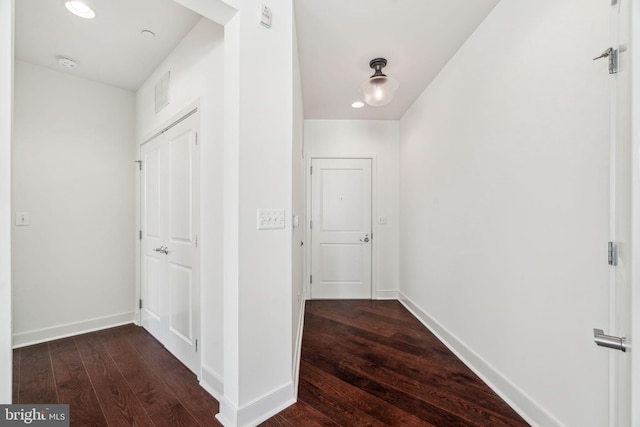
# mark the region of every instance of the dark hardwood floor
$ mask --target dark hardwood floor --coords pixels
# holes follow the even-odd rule
[[[262,424],[268,426],[424,426],[448,427],[471,426],[529,426],[526,422],[490,389],[397,301],[351,301],[308,301],[306,307],[300,374],[298,402]]]
[[[143,329],[133,325],[118,327],[14,350],[14,403],[70,403],[71,426],[221,426],[214,417],[218,410],[218,402],[199,386],[196,377],[158,342]]]
[[[306,307],[298,402],[261,424],[266,427],[355,426],[528,426],[525,422],[432,335],[397,301],[308,301]],[[14,350],[14,403],[70,403],[71,426],[221,426],[214,417],[218,410],[218,402],[199,386],[196,377],[141,327],[128,325]]]

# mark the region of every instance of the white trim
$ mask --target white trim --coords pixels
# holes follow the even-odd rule
[[[11,166],[11,149],[13,118],[13,102],[14,90],[13,86],[14,54],[14,0],[0,2],[0,91],[1,95],[0,100],[0,403],[12,403],[12,360],[13,354],[11,349],[12,313],[11,303],[12,299],[11,260]]]
[[[210,394],[219,401],[221,399],[224,393],[224,389],[223,378],[210,368],[202,364],[201,368],[201,372],[200,385]]]
[[[311,272],[311,258],[310,253],[312,246],[310,223],[311,219],[311,197],[312,199],[310,172],[311,164],[314,159],[367,159],[371,160],[371,227],[374,239],[374,244],[372,244],[371,263],[371,299],[375,299],[375,295],[377,295],[379,279],[378,274],[378,245],[375,241],[375,238],[378,234],[378,223],[374,219],[378,217],[378,184],[377,180],[378,174],[378,163],[376,154],[367,153],[349,154],[351,153],[331,154],[319,152],[306,152],[305,175],[306,184],[305,193],[305,215],[306,219],[305,230],[305,242],[307,242],[304,255],[305,263],[305,277],[303,290],[306,299],[311,299],[311,292],[309,280]]]
[[[68,337],[128,324],[134,323],[135,311],[134,311],[90,319],[24,332],[13,334],[13,349],[17,348]]]
[[[396,290],[377,290],[373,296],[373,299],[380,300],[399,300],[400,298],[400,291]]]
[[[301,305],[299,314],[298,325],[298,333],[296,338],[296,342],[294,350],[293,361],[293,369],[292,376],[294,383],[294,396],[296,396],[297,398],[298,392],[300,365],[303,333],[304,329],[304,322],[306,303],[306,299],[302,298],[300,305]]]
[[[630,1],[631,13],[631,48],[630,52],[631,58],[631,110],[632,130],[631,135],[632,155],[632,232],[631,249],[632,253],[631,280],[632,307],[631,312],[631,343],[640,343],[640,316],[638,312],[640,308],[640,258],[637,253],[640,249],[640,73],[640,24],[640,6],[638,2]],[[632,377],[631,382],[631,425],[636,426],[640,425],[640,352],[631,350],[630,355],[632,359],[631,364]]]
[[[226,427],[236,427],[255,426],[268,419],[297,401],[293,396],[293,382],[289,382],[281,387],[245,405],[241,408],[236,408],[224,395],[219,399],[220,411],[215,417]]]
[[[553,426],[560,427],[565,426],[555,418],[523,391],[497,370],[441,324],[424,311],[405,295],[400,293],[399,301],[419,320],[468,367],[530,424],[537,426]]]

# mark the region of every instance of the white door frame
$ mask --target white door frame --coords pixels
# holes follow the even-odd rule
[[[372,220],[371,229],[373,238],[371,242],[371,300],[380,299],[378,292],[379,285],[378,274],[378,246],[377,241],[378,231],[377,227],[378,207],[377,158],[375,154],[329,154],[323,153],[307,152],[305,155],[306,159],[305,182],[306,222],[305,227],[305,251],[304,255],[305,263],[304,272],[305,276],[304,293],[304,297],[306,300],[310,299],[311,293],[310,285],[311,263],[312,236],[310,227],[312,198],[310,172],[312,160],[317,159],[367,159],[371,160],[371,174],[372,178],[371,189],[371,210]]]
[[[632,110],[631,114],[632,120],[631,142],[632,146],[632,234],[631,249],[633,256],[631,284],[632,288],[631,332],[632,382],[631,400],[632,404],[632,425],[636,426],[640,425],[640,294],[640,23],[640,4],[636,1],[632,1],[630,5],[631,11],[631,67],[632,71],[631,80],[632,88],[631,103]],[[632,349],[635,343],[636,349]]]
[[[135,282],[134,302],[135,312],[134,321],[137,326],[142,326],[141,310],[139,303],[141,298],[142,280],[142,272],[141,268],[142,256],[142,247],[140,235],[142,221],[141,196],[142,174],[139,172],[135,186],[136,208],[136,229],[135,238],[136,248],[135,273],[136,277]],[[141,147],[169,127],[172,127],[188,117],[194,109],[197,113],[201,113],[200,99],[181,110],[170,118],[146,133],[136,141],[136,166],[141,158]],[[199,276],[200,296],[197,309],[200,324],[200,328],[198,348],[203,349],[203,332],[202,288],[203,284],[202,277],[202,268],[200,268]],[[198,352],[198,368],[196,374],[200,381],[202,370],[202,353],[200,349]],[[201,135],[201,122],[198,120],[198,126],[197,133]],[[200,223],[198,227],[202,230],[202,216],[200,211],[199,213]],[[198,172],[202,179],[202,170],[201,165],[198,165]],[[201,250],[196,252],[198,257],[201,257]],[[202,203],[199,203],[200,209],[202,208]],[[199,141],[203,140],[200,135]],[[199,197],[202,198],[201,191]],[[201,155],[198,160],[201,161]]]

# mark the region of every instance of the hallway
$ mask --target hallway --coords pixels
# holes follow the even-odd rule
[[[298,402],[261,425],[266,426],[439,426],[524,426],[528,425],[435,338],[398,301],[307,301],[306,309]],[[220,425],[214,416],[218,411],[218,403],[198,385],[195,377],[142,328],[127,325],[14,350],[14,403],[70,403],[72,426],[178,426],[209,426]]]

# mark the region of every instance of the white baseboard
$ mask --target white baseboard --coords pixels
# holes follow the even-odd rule
[[[200,385],[210,394],[217,400],[220,400],[224,393],[223,378],[210,368],[203,365],[201,368],[201,372]]]
[[[293,394],[293,382],[289,382],[281,387],[257,399],[241,408],[237,408],[223,396],[219,399],[220,411],[215,417],[226,427],[251,427],[256,426],[292,404],[296,401]]]
[[[293,362],[293,371],[292,376],[294,383],[294,396],[297,400],[299,379],[300,366],[300,362],[302,345],[302,341],[304,326],[304,320],[306,301],[305,299],[302,299],[299,313],[300,313],[298,321],[298,332],[295,343]]]
[[[521,416],[530,424],[536,426],[553,426],[562,427],[563,425],[522,390],[513,383],[438,322],[403,294],[400,293],[399,301],[462,361]]]
[[[373,299],[378,300],[398,300],[400,292],[396,290],[378,290],[374,292]]]
[[[81,334],[123,325],[125,324],[134,323],[134,311],[117,314],[70,323],[29,331],[13,334],[13,348],[18,348]]]

